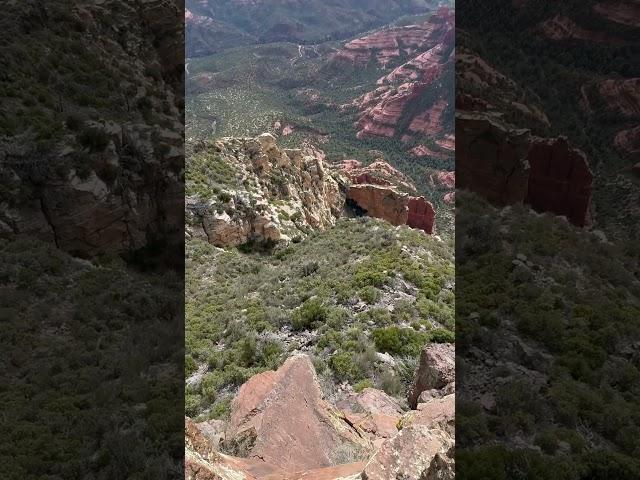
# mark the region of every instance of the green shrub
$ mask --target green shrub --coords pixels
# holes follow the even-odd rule
[[[346,352],[341,352],[332,356],[329,361],[329,365],[335,376],[338,381],[356,382],[362,379],[363,373],[354,362],[353,358],[353,354]]]
[[[305,330],[314,327],[316,327],[327,319],[327,309],[319,299],[315,298],[305,301],[302,306],[294,313],[292,320],[292,326],[295,331]]]
[[[455,343],[455,333],[451,331],[438,328],[440,329],[435,329],[429,332],[431,342],[436,343]]]
[[[369,304],[373,304],[379,299],[380,295],[378,289],[372,286],[368,286],[363,288],[359,291],[359,296],[365,303]]]
[[[409,355],[413,356],[418,355],[422,347],[427,342],[427,334],[421,332],[417,332],[410,328],[389,327],[387,328],[381,328],[374,330],[372,334],[377,351],[385,352],[394,355]]]
[[[363,391],[364,389],[369,388],[373,388],[374,386],[373,382],[369,379],[365,379],[356,383],[353,388],[355,392],[359,393]]]

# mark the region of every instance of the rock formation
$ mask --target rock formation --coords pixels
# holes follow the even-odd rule
[[[354,184],[371,184],[383,186],[394,186],[408,193],[416,193],[417,189],[410,179],[404,174],[383,160],[379,159],[365,166],[360,162],[356,160],[346,160],[339,164],[340,171]]]
[[[570,147],[565,137],[560,137],[555,139],[533,139],[526,158],[530,166],[528,186],[525,202],[538,211],[545,212],[550,212],[567,217],[574,225],[583,226],[588,223],[590,205],[591,201],[593,176],[585,156],[581,151]]]
[[[453,14],[448,9],[444,9],[432,17],[431,21],[426,22],[416,25],[410,25],[382,30],[350,42],[337,52],[335,56],[335,61],[341,61],[362,67],[368,65],[372,60],[383,66],[385,66],[394,60],[408,56],[412,56],[418,52],[430,49],[438,44],[443,35],[447,34],[453,21]]]
[[[402,427],[397,435],[386,441],[366,465],[361,478],[365,480],[385,480],[391,478],[401,478],[409,480],[438,479],[451,480],[455,479],[455,462],[454,457],[455,439],[455,395],[448,395],[442,398],[418,405],[418,409],[407,414],[401,421]]]
[[[440,390],[445,392],[455,380],[455,346],[451,344],[429,344],[423,348],[420,358],[419,365],[416,371],[413,384],[408,395],[408,400],[409,404],[412,408],[416,408],[423,392]]]
[[[260,374],[252,378],[242,386],[232,405],[232,411],[225,441],[227,447],[248,457],[259,458],[266,462],[271,463],[287,471],[299,471],[336,465],[336,456],[343,449],[352,449],[366,455],[372,445],[341,416],[339,412],[324,400],[317,381],[312,363],[307,356],[299,355],[288,359],[278,371]]]
[[[583,153],[569,146],[566,138],[546,139],[531,136],[528,130],[520,130],[507,127],[482,115],[472,114],[460,114],[457,119],[458,138],[457,161],[457,179],[459,188],[467,189],[478,193],[496,205],[505,205],[524,202],[539,211],[565,216],[575,225],[584,226],[588,223],[592,191],[593,176]]]
[[[282,150],[277,146],[275,136],[264,134],[254,139],[225,139],[201,146],[187,166],[187,192],[194,192],[186,198],[188,234],[206,237],[210,243],[220,247],[241,245],[250,241],[261,242],[284,240],[303,234],[305,228],[321,229],[333,225],[340,214],[344,204],[344,197],[339,184],[342,180],[332,172],[325,169],[323,153],[309,147],[303,150]],[[228,171],[221,179],[216,179],[209,169],[213,164],[220,171]],[[215,190],[220,192],[215,198],[206,197]]]
[[[454,439],[455,399],[451,394],[429,399],[405,413],[398,402],[381,391],[370,389],[349,396],[334,407],[323,399],[310,358],[301,354],[288,359],[280,369],[256,375],[242,386],[232,406],[231,418],[225,430],[224,446],[239,456],[222,454],[207,434],[211,426],[194,423],[190,418],[185,418],[185,477],[189,480],[251,480],[258,479],[281,480],[384,480],[399,478],[414,480],[433,479],[453,480],[455,465],[453,454]],[[338,464],[334,454],[355,448],[364,459],[360,462]],[[427,367],[435,379],[449,379],[448,365],[431,363]],[[434,371],[441,366],[447,371],[440,373]],[[420,369],[415,380],[419,384]],[[441,386],[442,381],[430,383]]]
[[[363,66],[374,60],[386,67],[395,62],[397,66],[377,81],[378,87],[353,101],[349,107],[355,107],[360,114],[356,124],[358,139],[370,136],[401,138],[405,141],[426,135],[435,137],[451,133],[452,122],[445,119],[445,112],[452,107],[453,92],[439,86],[450,84],[449,77],[453,78],[450,66],[454,42],[453,29],[453,17],[446,8],[421,24],[381,31],[349,43],[335,55],[335,59]]]
[[[422,230],[429,234],[434,233],[435,211],[431,203],[421,197],[413,197],[398,191],[394,188],[381,186],[373,184],[358,184],[348,187],[346,198],[370,216],[383,219],[395,226],[405,225]]]
[[[458,187],[476,192],[494,204],[503,206],[518,203],[526,203],[536,210],[566,216],[574,225],[585,226],[589,222],[593,177],[587,159],[582,152],[570,146],[566,138],[541,138],[532,135],[530,130],[517,128],[513,123],[524,114],[528,120],[538,125],[548,125],[548,120],[541,108],[535,105],[515,82],[500,73],[472,52],[464,49],[456,58],[458,85],[460,90],[456,100],[458,111],[456,115],[456,171]]]
[[[614,142],[614,146],[622,152],[626,154],[636,154],[640,152],[640,126],[625,130],[624,130],[615,135]]]

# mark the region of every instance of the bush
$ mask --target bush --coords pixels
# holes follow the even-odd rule
[[[373,331],[373,339],[377,350],[394,355],[408,355],[413,356],[418,355],[422,347],[427,341],[427,334],[421,332],[417,332],[410,328],[389,327],[387,328],[380,328]]]
[[[327,309],[317,297],[306,301],[294,314],[292,320],[292,326],[295,331],[299,331],[308,329],[312,327],[316,327],[327,319]]]
[[[369,379],[365,379],[358,382],[354,385],[354,391],[358,393],[362,392],[364,389],[369,388],[373,388],[374,386],[373,382]]]
[[[78,137],[79,142],[85,147],[89,148],[91,151],[100,152],[105,150],[108,145],[110,140],[108,134],[99,128],[93,127],[85,127],[80,133]]]
[[[353,355],[346,352],[340,352],[330,358],[329,365],[338,381],[345,381],[352,382],[360,380],[363,378],[363,373],[353,361]]]
[[[359,295],[362,300],[368,304],[374,304],[379,298],[379,291],[375,287],[371,286],[367,286],[360,290]]]
[[[455,336],[454,332],[444,329],[435,329],[430,332],[430,338],[431,342],[436,343],[455,343]]]

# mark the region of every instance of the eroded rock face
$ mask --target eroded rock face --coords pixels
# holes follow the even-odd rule
[[[527,196],[524,201],[531,205],[536,211],[550,212],[567,217],[574,225],[583,226],[588,222],[592,191],[593,176],[589,168],[585,155],[578,150],[571,148],[565,138],[560,137],[556,139],[534,139],[526,158],[530,166]]]
[[[575,225],[584,226],[588,223],[592,192],[593,176],[583,153],[569,146],[566,138],[544,139],[531,136],[528,130],[511,128],[483,114],[461,114],[456,119],[458,146],[456,154],[458,187],[476,192],[496,205],[525,203],[540,211],[565,216]]]
[[[406,176],[382,160],[377,160],[368,166],[364,166],[356,160],[346,160],[338,168],[350,179],[353,184],[347,188],[346,198],[369,216],[383,219],[394,225],[406,225],[432,234],[435,229],[435,210],[432,204],[422,197],[408,195],[406,192],[414,193],[417,189]]]
[[[457,139],[456,162],[457,186],[477,193],[491,202],[500,205],[505,205],[524,202],[527,192],[529,167],[525,159],[530,135],[526,130],[509,130],[504,128],[497,122],[482,115],[468,114],[458,114],[456,118],[456,135]]]
[[[252,241],[260,243],[287,240],[302,233],[306,228],[321,229],[334,225],[344,206],[344,195],[340,187],[341,177],[325,169],[323,152],[309,147],[302,150],[280,149],[271,134],[264,134],[254,139],[226,138],[203,147],[203,151],[194,155],[204,155],[207,162],[215,163],[219,169],[227,170],[226,177],[223,181],[214,178],[208,179],[208,167],[206,163],[187,172],[187,181],[200,184],[201,188],[191,187],[198,192],[186,198],[188,234],[206,237],[209,242],[219,247],[236,246]],[[204,195],[215,190],[222,192],[207,199]]]
[[[353,202],[369,216],[382,219],[396,226],[405,225],[422,230],[429,234],[434,232],[435,211],[432,205],[422,197],[414,197],[398,192],[395,188],[369,184],[351,185],[347,191],[347,200]]]
[[[373,137],[396,137],[406,141],[427,135],[433,138],[442,137],[451,134],[452,124],[447,114],[453,107],[453,92],[437,86],[451,84],[453,80],[452,67],[452,55],[454,43],[454,25],[452,13],[443,8],[440,12],[421,24],[381,31],[349,43],[336,54],[336,59],[362,66],[373,60],[387,67],[401,57],[407,60],[393,68],[377,81],[377,88],[356,99],[344,108],[356,108],[360,115],[356,125],[358,138]]]
[[[0,222],[8,226],[5,234],[22,234],[33,235],[43,240],[54,242],[59,248],[75,255],[86,257],[135,250],[145,246],[152,235],[161,234],[178,242],[183,219],[184,192],[179,174],[166,166],[182,157],[182,134],[166,130],[159,131],[142,124],[93,123],[91,128],[108,138],[108,144],[102,155],[103,168],[113,173],[108,175],[101,171],[100,176],[94,169],[81,176],[73,167],[64,177],[47,177],[33,195],[39,198],[27,202],[3,203],[0,207]],[[135,149],[146,171],[139,173],[123,166],[122,162],[129,157],[129,149]],[[63,163],[68,155],[78,153],[74,148],[67,147],[48,160],[53,163]],[[9,183],[22,184],[21,176],[15,173]],[[153,143],[164,145],[163,153],[154,152]],[[0,150],[0,157],[10,155]]]
[[[408,212],[407,225],[412,228],[419,229],[429,234],[434,233],[435,211],[433,205],[422,197],[409,197],[408,204]]]
[[[636,154],[640,152],[640,126],[622,131],[615,136],[614,143],[617,149],[626,154]]]
[[[447,33],[450,26],[453,22],[453,14],[447,9],[443,9],[428,22],[383,30],[352,41],[348,43],[335,54],[336,61],[343,61],[358,66],[366,66],[370,61],[375,61],[384,67],[391,61],[404,55],[412,55],[419,51],[436,46],[442,35]]]
[[[291,472],[337,465],[341,451],[349,450],[367,455],[372,445],[352,426],[344,419],[338,411],[323,399],[311,361],[306,355],[298,355],[289,358],[279,370],[256,375],[243,385],[233,403],[231,417],[225,440],[227,447],[249,458],[258,458]]]
[[[382,159],[379,159],[368,165],[364,166],[358,160],[345,160],[339,166],[341,172],[354,184],[371,184],[385,186],[395,186],[406,192],[415,193],[417,190],[415,186],[407,176],[393,167]]]
[[[408,395],[408,399],[409,405],[413,408],[417,408],[419,398],[422,392],[432,390],[441,390],[446,388],[455,381],[455,346],[452,344],[428,344],[422,349],[419,365],[416,371],[413,383]]]
[[[566,16],[558,14],[552,18],[546,20],[540,24],[539,28],[542,34],[552,40],[558,41],[574,39],[578,40],[607,43],[613,40],[608,36],[599,32],[595,32],[584,28],[580,26],[570,18]]]

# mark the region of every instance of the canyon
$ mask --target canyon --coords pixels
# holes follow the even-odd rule
[[[334,55],[334,62],[363,67],[374,61],[384,69],[392,65],[391,71],[377,80],[377,88],[361,96],[342,108],[354,108],[360,113],[356,125],[358,138],[362,139],[368,136],[393,138],[398,137],[405,142],[426,136],[437,138],[452,132],[452,121],[447,119],[445,113],[452,105],[447,92],[440,87],[452,77],[451,68],[454,39],[453,12],[444,6],[428,20],[420,24],[382,30],[348,43]]]

